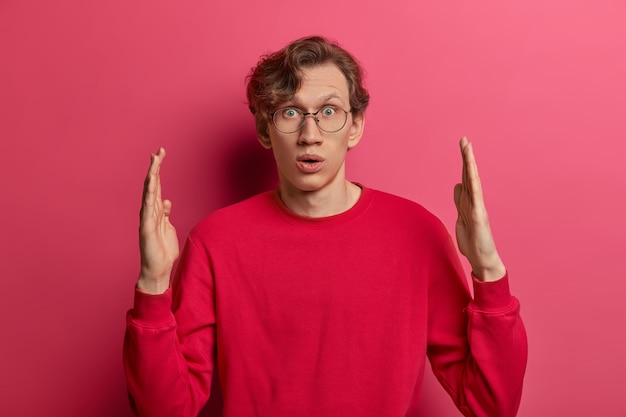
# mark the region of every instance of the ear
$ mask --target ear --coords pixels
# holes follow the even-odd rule
[[[268,134],[264,135],[260,132],[257,132],[257,137],[259,142],[263,148],[268,149],[268,150],[272,148],[271,140]]]
[[[363,134],[365,122],[365,116],[364,112],[360,113],[360,114],[352,116],[352,123],[350,127],[348,142],[348,149],[355,147],[359,143],[361,138]]]

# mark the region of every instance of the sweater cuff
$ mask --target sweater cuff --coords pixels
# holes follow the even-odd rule
[[[487,282],[479,281],[472,273],[472,278],[474,290],[474,295],[473,306],[475,310],[486,311],[493,311],[491,312],[505,310],[513,304],[513,297],[511,296],[508,277],[508,271],[502,278],[496,281]]]
[[[135,287],[134,302],[134,307],[131,313],[132,318],[135,323],[145,326],[152,326],[165,324],[169,323],[173,320],[171,311],[172,297],[172,292],[170,287],[165,293],[156,295],[145,293]]]

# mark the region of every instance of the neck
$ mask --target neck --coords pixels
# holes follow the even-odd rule
[[[346,180],[339,186],[329,189],[325,189],[313,191],[305,191],[293,189],[282,184],[279,189],[279,195],[283,203],[292,211],[302,216],[317,218],[330,216],[342,213],[354,206],[359,199],[361,194],[361,188]]]

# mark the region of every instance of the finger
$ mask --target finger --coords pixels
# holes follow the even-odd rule
[[[155,183],[155,187],[154,191],[155,197],[154,201],[157,208],[157,209],[161,209],[162,207],[161,183],[160,178],[160,174],[159,176],[160,169],[158,169],[154,179]]]
[[[159,203],[162,199],[161,191],[160,172],[161,165],[166,155],[165,149],[161,147],[157,153],[157,157],[159,161],[156,171],[156,199]]]
[[[467,167],[467,174],[469,191],[474,204],[483,204],[482,189],[480,178],[478,172],[477,165],[471,142],[466,147],[465,155],[466,153]]]
[[[462,159],[462,178],[461,182],[463,189],[467,190],[468,186],[467,166],[467,162],[466,149],[469,143],[468,139],[464,135],[461,139],[459,143]]]
[[[148,173],[148,176],[153,177],[158,175],[161,163],[166,154],[164,148],[158,148],[160,149],[156,153],[151,155],[151,162]]]
[[[146,201],[145,200],[146,194],[149,188],[150,182],[151,172],[153,168],[154,162],[155,164],[154,158],[154,154],[151,154],[149,167],[144,180],[143,192],[142,199],[142,203]]]
[[[150,211],[154,210],[157,200],[158,195],[157,191],[160,187],[160,182],[158,176],[160,165],[165,154],[164,148],[160,148],[156,154],[152,154],[149,168],[145,179],[142,200],[142,209],[141,213],[143,214],[144,210]]]
[[[158,163],[155,153],[151,155],[149,168],[144,181],[144,185],[142,199],[142,207],[148,205],[152,205],[152,195],[154,188],[154,175],[156,171],[156,166]]]

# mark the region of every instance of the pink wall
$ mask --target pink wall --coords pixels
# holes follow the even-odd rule
[[[365,63],[372,97],[364,140],[349,156],[349,178],[420,201],[453,227],[452,187],[460,171],[456,140],[464,133],[474,140],[498,245],[510,270],[514,292],[521,298],[530,341],[530,359],[520,416],[626,416],[626,301],[626,215],[626,176],[623,163],[626,146],[626,5],[625,1],[423,1],[365,2],[359,0],[299,2],[289,1],[61,1],[6,0],[0,3],[0,259],[3,297],[0,306],[0,416],[129,416],[121,365],[121,349],[125,311],[131,306],[132,290],[138,270],[137,225],[141,188],[149,154],[163,144],[169,153],[163,173],[166,196],[174,200],[174,217],[181,239],[205,213],[274,184],[270,157],[255,142],[253,123],[244,103],[244,76],[260,55],[302,35],[317,33],[337,38]],[[423,407],[425,415],[457,416],[441,389],[429,377]]]

